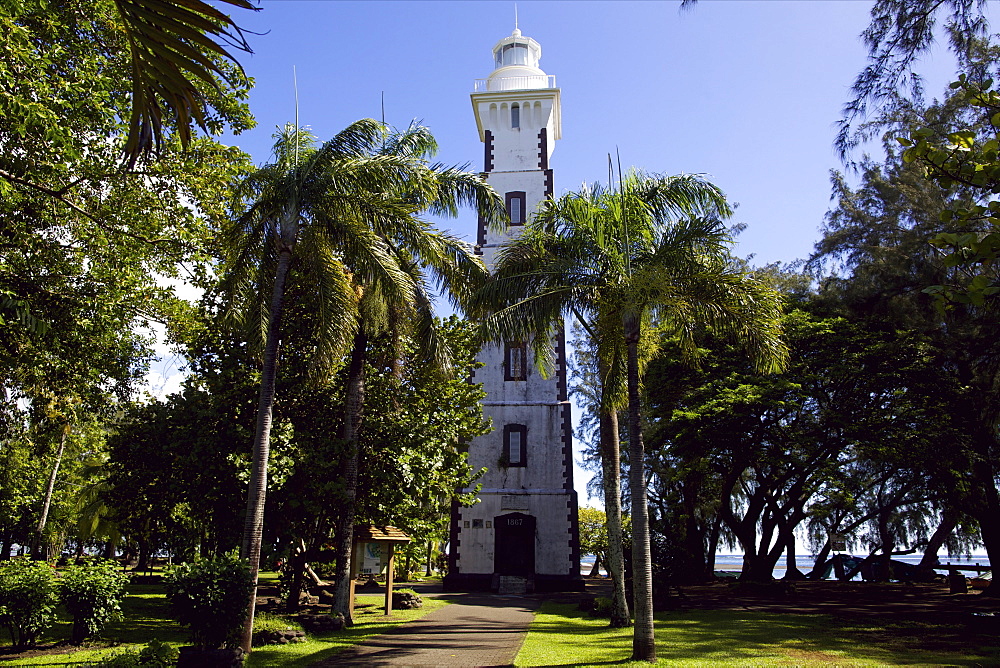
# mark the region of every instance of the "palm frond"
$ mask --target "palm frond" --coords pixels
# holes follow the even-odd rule
[[[132,112],[124,151],[130,167],[142,154],[161,149],[165,111],[175,117],[182,146],[190,144],[192,121],[207,131],[206,110],[210,103],[203,87],[219,88],[215,77],[226,77],[216,61],[223,58],[239,66],[233,55],[220,42],[248,53],[252,53],[241,29],[229,16],[203,0],[113,0],[123,23],[130,54],[132,75]],[[229,5],[253,11],[258,11],[248,0],[221,0]]]

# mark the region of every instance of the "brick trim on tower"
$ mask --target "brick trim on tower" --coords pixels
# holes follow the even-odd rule
[[[459,574],[458,559],[458,551],[460,543],[459,535],[461,528],[461,509],[457,499],[452,499],[451,518],[450,534],[449,539],[448,574]]]
[[[557,401],[568,401],[568,367],[566,349],[565,331],[564,322],[560,321],[560,326],[558,330],[556,346],[557,382]]]
[[[538,168],[544,170],[548,170],[548,153],[547,128],[542,127],[538,134],[539,141],[538,145],[539,153],[539,157]]]
[[[544,172],[544,193],[546,197],[551,197],[554,191],[553,180],[553,169],[545,169]]]
[[[491,172],[494,168],[494,137],[491,130],[484,130],[484,172]]]
[[[475,253],[481,255],[482,253],[481,247],[485,245],[486,243],[487,228],[485,218],[479,215],[478,222],[477,247]]]
[[[561,408],[561,435],[564,475],[564,489],[571,492],[574,490],[573,479],[573,448],[571,407],[569,403],[565,401]]]

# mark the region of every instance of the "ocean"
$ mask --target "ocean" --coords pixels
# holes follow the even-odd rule
[[[965,556],[955,557],[941,556],[939,560],[941,564],[962,565],[973,565],[977,564],[985,566],[990,565],[989,557],[984,553],[970,555],[967,559]],[[716,554],[715,570],[736,571],[742,570],[743,554]],[[807,572],[813,568],[814,558],[810,555],[796,555],[796,567],[803,572]],[[581,574],[588,575],[594,563],[594,558],[591,554],[581,558]],[[783,555],[773,572],[774,578],[779,579],[785,575],[786,567],[786,560]],[[894,557],[895,560],[913,564],[919,564],[922,555],[914,554]],[[601,569],[601,575],[607,575],[605,570]],[[971,576],[975,574],[970,571],[966,575]],[[865,555],[856,555],[862,557]]]

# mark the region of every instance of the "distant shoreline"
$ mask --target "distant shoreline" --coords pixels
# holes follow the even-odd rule
[[[714,566],[715,571],[738,572],[742,570],[743,554],[717,554]],[[987,566],[990,562],[987,554],[974,554],[967,557],[955,557],[943,556],[939,557],[939,564],[952,564],[956,565],[980,563]],[[811,570],[814,562],[814,555],[797,555],[796,564],[798,568],[805,570]],[[895,559],[912,563],[918,563],[922,555],[914,554],[894,557]],[[581,572],[589,572],[593,564],[593,557],[589,555],[581,561]],[[775,566],[775,572],[785,573],[786,568],[786,561],[783,556]],[[599,573],[606,576],[606,571],[602,568]]]

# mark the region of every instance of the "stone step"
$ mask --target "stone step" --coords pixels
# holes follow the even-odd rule
[[[527,593],[528,585],[528,578],[520,576],[500,576],[498,594],[523,594]]]

